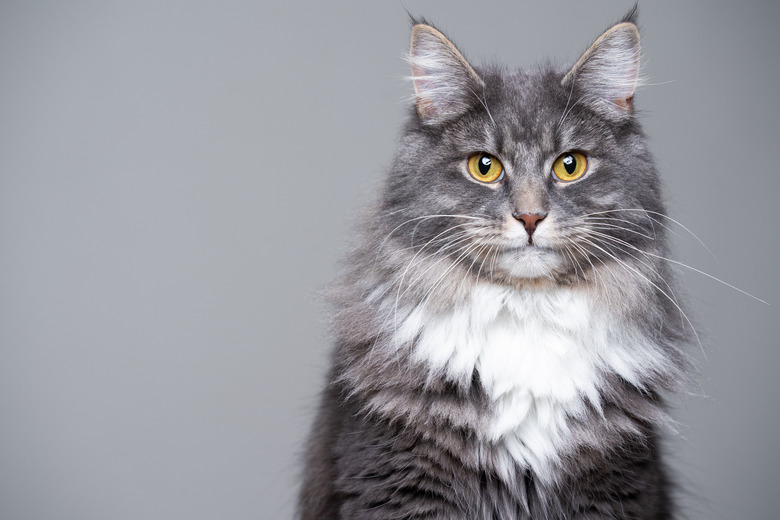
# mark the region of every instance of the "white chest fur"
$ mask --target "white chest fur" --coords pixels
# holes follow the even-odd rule
[[[401,339],[410,340],[417,336],[414,359],[428,366],[433,375],[459,381],[470,381],[474,370],[478,371],[484,389],[493,404],[485,440],[502,451],[507,473],[515,463],[544,473],[544,468],[566,448],[567,418],[581,412],[588,401],[596,407],[600,406],[598,389],[603,371],[615,372],[630,381],[638,381],[639,371],[662,361],[654,348],[648,348],[647,340],[592,303],[585,292],[561,288],[542,290],[519,291],[486,284],[474,289],[469,302],[446,312],[433,314],[421,307],[415,308],[403,321],[397,331]]]

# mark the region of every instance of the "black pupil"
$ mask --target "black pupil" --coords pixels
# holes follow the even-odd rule
[[[481,175],[487,175],[491,168],[492,162],[489,156],[483,155],[479,161],[479,170]]]
[[[566,155],[563,159],[563,164],[565,169],[570,175],[574,173],[576,169],[577,164],[576,163],[576,159],[571,155]]]

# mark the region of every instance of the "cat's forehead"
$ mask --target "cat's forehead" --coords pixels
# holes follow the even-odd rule
[[[498,93],[510,98],[520,101],[528,101],[549,96],[553,87],[560,87],[559,83],[563,74],[551,68],[522,68],[508,69],[501,67],[488,67],[480,69],[487,88],[494,94]]]
[[[484,102],[486,121],[485,128],[489,128],[494,144],[507,151],[537,149],[549,150],[562,145],[585,145],[591,136],[577,127],[577,100],[571,98],[570,93],[560,84],[565,71],[548,67],[536,69],[520,69],[512,71],[488,68],[481,71],[485,82]]]
[[[561,112],[565,101],[562,97],[563,90],[559,82],[561,75],[551,70],[520,70],[511,71],[493,70],[485,74],[485,102],[494,117],[498,116],[507,122],[515,131],[537,136],[549,128],[551,119]]]

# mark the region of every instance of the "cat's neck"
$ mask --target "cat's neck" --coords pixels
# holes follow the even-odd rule
[[[486,442],[503,450],[509,464],[538,469],[554,461],[567,449],[570,418],[580,416],[588,409],[598,411],[603,407],[602,392],[607,378],[616,376],[638,389],[648,386],[648,376],[667,372],[672,369],[672,363],[663,350],[640,330],[603,306],[599,295],[583,287],[562,287],[548,284],[526,285],[519,289],[484,282],[476,285],[468,298],[446,310],[418,306],[402,319],[396,331],[396,341],[412,346],[411,362],[426,368],[430,377],[468,384],[476,372],[489,404],[486,428],[480,433]]]
[[[454,381],[470,381],[474,370],[478,371],[486,390],[496,401],[511,388],[521,388],[536,396],[554,396],[563,402],[576,393],[593,397],[597,369],[609,371],[638,386],[642,385],[642,373],[664,362],[662,356],[654,354],[659,348],[640,328],[606,305],[601,294],[583,286],[561,286],[540,284],[532,288],[527,285],[521,289],[481,282],[472,287],[469,296],[447,307],[421,304],[400,315],[394,329],[396,345],[413,345],[412,359],[424,365],[433,373]],[[586,366],[589,374],[586,378],[582,373]]]

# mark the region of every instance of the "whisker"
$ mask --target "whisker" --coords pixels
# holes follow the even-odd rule
[[[568,262],[574,267],[575,275],[579,280],[579,274],[578,276],[577,270],[576,263],[571,254],[568,248],[564,243],[562,247],[561,251],[565,257]]]
[[[393,311],[394,327],[393,325],[394,337],[397,336],[398,316],[398,305],[401,299],[412,287],[412,282],[423,277],[428,272],[446,257],[443,257],[433,263],[420,273],[415,279],[411,280],[406,289],[404,289],[404,280],[410,269],[449,249],[453,248],[470,239],[468,230],[461,230],[454,234],[454,230],[464,225],[463,224],[445,230],[437,235],[416,252],[414,256],[410,259],[400,276],[396,279],[397,288]],[[434,252],[422,258],[415,263],[415,261],[429,245],[442,235],[448,233],[453,233],[456,238],[450,237],[448,242],[439,248]],[[382,325],[382,329],[387,322],[387,317]]]
[[[397,226],[387,234],[382,243],[378,246],[377,250],[378,254],[384,247],[387,241],[395,232],[404,226],[413,222],[422,221],[435,218],[451,218],[455,219],[459,218],[475,220],[489,220],[485,217],[481,216],[457,214],[432,214],[430,215],[425,215],[412,218],[405,221]]]
[[[424,244],[422,247],[418,245],[417,246],[413,245],[397,249],[398,252],[407,251],[417,251],[417,254],[421,254],[426,248],[439,242],[446,241],[457,236],[462,236],[470,233],[466,230],[460,230],[451,237],[443,236],[457,228],[466,226],[466,224],[459,226],[454,226],[441,232]]]
[[[691,230],[680,222],[665,214],[658,212],[641,208],[615,208],[617,209],[607,210],[599,212],[595,212],[584,216],[590,216],[594,215],[605,214],[622,211],[631,212],[640,212],[645,214],[647,218],[654,221],[668,230],[673,234],[678,235],[673,230],[659,221],[649,216],[649,215],[653,215],[664,218],[679,226],[688,233],[715,259],[715,256],[706,244]]]
[[[571,246],[578,250],[583,257],[587,260],[591,267],[591,270],[594,274],[594,281],[597,286],[600,281],[603,288],[603,293],[607,299],[608,306],[612,307],[613,303],[610,296],[610,292],[607,289],[608,285],[604,279],[602,273],[596,269],[590,258],[591,254],[581,245],[573,241],[570,241]],[[606,267],[607,265],[601,258],[595,257]]]
[[[655,236],[651,236],[632,229],[627,228],[619,225],[606,222],[597,222],[593,223],[589,222],[589,226],[593,228],[608,229],[613,229],[622,230],[642,237],[650,240],[654,240],[657,238]],[[590,219],[586,219],[586,221],[590,221]]]
[[[661,258],[676,265],[692,270],[698,273],[722,284],[762,303],[771,307],[771,304],[741,289],[718,278],[694,267],[675,260],[665,258],[658,256],[658,258]],[[650,253],[645,253],[653,256],[657,256]]]
[[[490,264],[490,268],[491,282],[495,281],[496,268],[496,264],[498,261],[498,256],[500,252],[501,248],[499,245],[496,245]]]
[[[556,136],[558,134],[563,123],[566,117],[570,112],[570,106],[572,95],[573,94],[576,81],[572,81],[571,87],[567,98],[567,102],[561,117],[556,127],[555,132]],[[575,104],[571,106],[571,110],[579,103],[579,99]]]
[[[578,262],[576,258],[571,251],[567,244],[563,244],[562,252],[565,254],[566,258],[570,261],[574,268],[574,274],[578,281],[583,280],[580,277],[578,270]],[[584,271],[583,274],[584,277]]]
[[[498,127],[493,117],[487,104],[485,96],[483,90],[482,96],[479,95],[470,88],[467,88],[475,97],[485,109],[493,125],[494,129],[498,130]]]
[[[407,288],[402,291],[404,284],[404,279],[409,270],[434,257],[449,249],[459,248],[462,243],[467,242],[470,238],[468,232],[463,232],[462,236],[448,243],[437,250],[414,263],[414,261],[422,251],[422,249],[408,262],[406,267],[400,277],[397,283],[398,285],[396,297],[396,307],[401,298],[412,288],[414,282],[423,278],[429,271],[437,266],[440,262],[444,261],[447,257],[443,256],[434,262],[425,269],[418,273],[416,277],[412,278],[407,285]]]
[[[609,239],[616,242],[620,242],[624,246],[629,247],[644,255],[666,261],[679,266],[689,269],[724,285],[740,293],[766,305],[770,305],[769,303],[727,282],[701,270],[685,263],[646,251],[640,249],[615,237],[605,234],[601,234],[605,239]]]
[[[439,276],[437,280],[424,296],[421,300],[420,306],[425,306],[434,292],[441,284],[450,272],[468,256],[473,251],[481,245],[479,244],[471,244],[465,248],[462,252],[443,273]]]
[[[448,242],[429,254],[419,259],[416,263],[412,263],[417,256],[422,252],[422,250],[416,254],[408,264],[399,282],[402,286],[403,279],[405,275],[411,268],[415,267],[432,258],[452,249],[458,250],[463,243],[468,241],[471,239],[471,235],[467,231],[463,231],[455,235],[450,242]],[[411,282],[419,279],[438,263],[446,259],[446,256],[442,255],[440,259],[426,269],[420,272],[418,277],[412,278]]]
[[[500,246],[495,244],[491,244],[488,248],[487,253],[483,257],[483,259],[480,264],[480,267],[477,274],[477,280],[479,280],[479,276],[486,264],[491,256],[492,252]],[[491,282],[493,281],[493,274],[494,273],[490,272]]]
[[[590,214],[581,216],[585,221],[602,221],[621,222],[635,227],[641,230],[646,228],[637,222],[625,219],[612,216],[605,216]]]
[[[469,272],[473,269],[475,263],[482,255],[485,249],[489,249],[492,245],[485,243],[476,253],[474,259],[468,269],[468,272],[464,276],[459,289],[461,288],[467,277]],[[481,271],[484,264],[484,260],[480,261],[480,266],[477,272],[475,279],[478,283]]]
[[[629,243],[615,237],[594,231],[589,234],[595,239],[609,240],[617,247],[621,247],[621,251],[629,256],[641,264],[654,274],[660,278],[669,291],[673,294],[673,289],[667,280],[660,276],[660,273],[649,263],[635,256],[635,255],[620,246],[627,247],[641,254],[645,254],[645,252]],[[606,244],[601,244],[607,247]]]
[[[597,248],[613,260],[619,265],[630,272],[632,272],[651,285],[663,295],[677,309],[681,316],[690,327],[705,358],[706,358],[706,353],[704,350],[703,345],[692,323],[675,299],[668,294],[656,284],[647,277],[637,270],[618,258],[612,253],[604,249],[592,241],[587,239],[582,239],[587,243]]]

